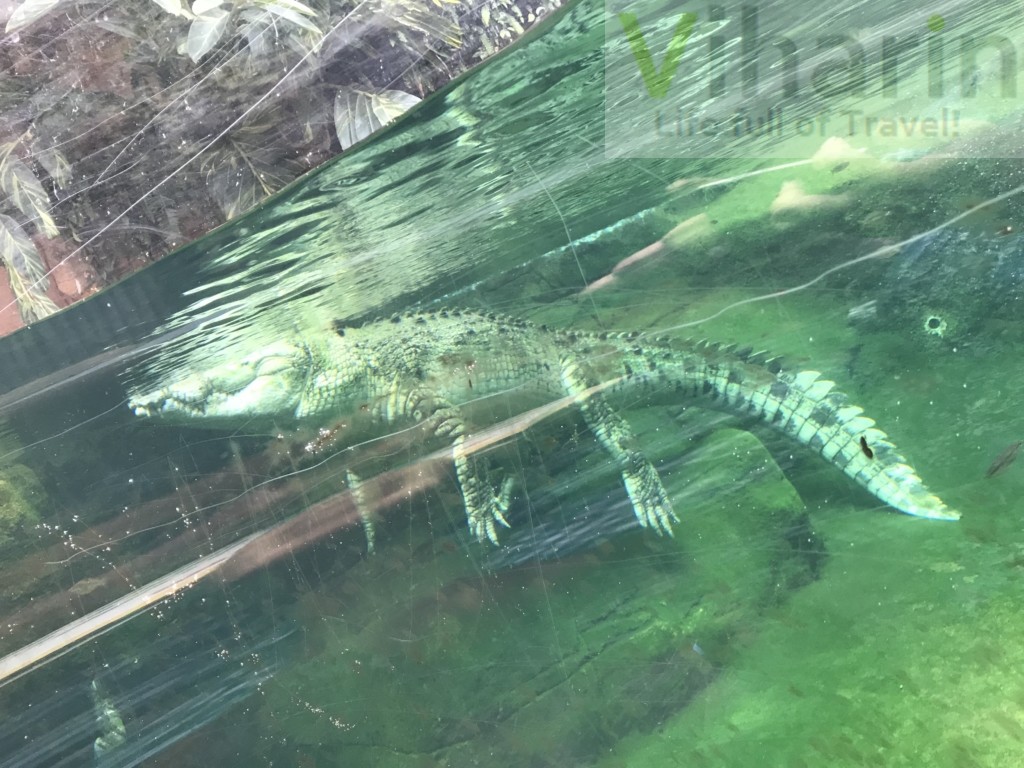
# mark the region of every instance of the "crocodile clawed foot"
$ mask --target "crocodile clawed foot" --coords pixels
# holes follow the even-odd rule
[[[628,458],[628,465],[622,472],[623,482],[634,509],[635,514],[642,527],[651,528],[658,534],[673,535],[672,524],[680,521],[676,515],[656,469],[642,454],[632,451]]]
[[[497,523],[509,529],[510,525],[505,516],[509,508],[513,484],[512,477],[506,477],[497,492],[485,478],[475,476],[460,479],[466,510],[469,530],[478,541],[490,540],[494,545],[498,545]]]

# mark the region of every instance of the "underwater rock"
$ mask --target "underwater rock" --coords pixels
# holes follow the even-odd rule
[[[989,322],[1017,319],[1024,305],[1024,242],[1018,234],[986,235],[953,228],[930,235],[903,248],[891,261],[865,302],[849,310],[849,321],[861,330],[893,332],[934,345],[959,346],[985,339]]]
[[[783,183],[778,194],[769,207],[772,214],[780,214],[795,211],[805,211],[843,205],[848,201],[844,194],[811,194],[806,192],[799,181],[791,180]]]

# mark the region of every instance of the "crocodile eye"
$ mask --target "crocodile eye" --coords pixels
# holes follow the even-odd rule
[[[931,335],[943,337],[947,329],[947,323],[942,317],[935,315],[930,315],[926,317],[923,328],[925,332]]]

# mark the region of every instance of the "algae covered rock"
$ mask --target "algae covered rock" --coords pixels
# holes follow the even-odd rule
[[[544,526],[543,514],[557,516],[558,506],[570,504],[579,515],[594,514],[586,546],[558,559],[533,558],[491,573],[480,565],[490,551],[475,544],[463,552],[416,515],[405,527],[405,545],[387,544],[373,556],[305,600],[308,657],[266,685],[261,729],[269,741],[318,765],[393,766],[500,764],[506,766],[577,764],[596,757],[628,733],[650,731],[683,707],[727,666],[737,644],[757,632],[758,613],[815,577],[821,550],[808,526],[802,501],[758,440],[746,432],[727,429],[688,439],[660,409],[632,420],[662,473],[682,520],[674,540],[635,530],[616,535],[602,534],[600,505],[631,518],[628,501],[619,497],[616,468],[605,461],[588,467],[583,448],[574,472],[558,470],[553,489],[529,488],[534,497],[558,496],[532,520],[516,521],[515,531]],[[693,446],[680,460],[681,441]]]
[[[22,464],[15,464],[0,468],[0,550],[7,549],[23,538],[26,531],[40,520],[40,509],[46,498],[41,484],[33,471]]]
[[[887,269],[869,295],[870,301],[851,311],[850,321],[863,330],[892,332],[920,343],[954,346],[980,342],[996,327],[1012,328],[1014,338],[1018,337],[1017,322],[1024,303],[1024,241],[1019,234],[991,235],[956,229],[949,229],[930,235],[905,247],[889,261]]]

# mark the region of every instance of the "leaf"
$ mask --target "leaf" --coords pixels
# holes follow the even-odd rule
[[[48,173],[58,188],[62,189],[66,187],[70,180],[71,165],[63,154],[57,148],[50,148],[35,153],[34,156],[36,160]]]
[[[14,10],[7,23],[5,32],[10,33],[28,26],[55,8],[61,0],[26,0]]]
[[[264,11],[259,11],[252,9],[247,9],[241,13],[241,17],[247,20],[240,28],[240,33],[246,40],[250,56],[257,58],[267,55],[273,42],[276,38],[273,27],[272,15]]]
[[[372,133],[379,126],[372,109],[372,105],[367,94],[348,88],[342,88],[336,93],[334,108],[334,120],[339,142],[343,150],[347,149]]]
[[[194,0],[191,10],[193,14],[197,17],[205,15],[218,8],[223,4],[224,0]]]
[[[7,268],[7,282],[14,295],[18,310],[26,323],[31,323],[57,311],[57,306],[45,293],[50,284],[46,274],[46,268],[36,249],[36,245],[21,226],[9,216],[0,215],[0,260]]]
[[[24,231],[20,224],[10,217],[0,214],[0,257],[9,269],[13,269],[26,280],[30,282],[40,282],[44,291],[48,286],[48,282],[45,276],[46,271],[33,242]]]
[[[273,4],[287,8],[301,14],[313,17],[317,16],[317,12],[297,0],[277,0]],[[266,3],[265,5],[269,7],[270,3]]]
[[[318,26],[290,8],[286,7],[278,3],[265,6],[266,10],[302,28],[313,32],[319,35],[323,34]]]
[[[183,5],[182,0],[153,0],[161,9],[176,16],[184,17],[189,19],[193,18],[193,14]]]
[[[396,119],[418,103],[421,99],[411,94],[395,90],[387,90],[376,94],[372,98],[372,107],[374,114],[382,126],[387,124]]]
[[[230,14],[226,9],[217,8],[205,15],[197,17],[190,26],[187,41],[187,51],[192,61],[198,63],[201,58],[212,49],[224,34]]]
[[[394,20],[409,29],[419,32],[428,37],[438,38],[453,48],[458,48],[461,43],[461,31],[458,25],[449,19],[433,12],[423,6],[399,4],[391,9]]]
[[[14,295],[23,321],[28,324],[54,313],[59,309],[56,305],[45,293],[46,285],[35,282],[27,281],[15,270],[9,269],[7,273],[8,283]]]
[[[384,91],[378,94],[370,94],[350,88],[341,88],[336,95],[334,109],[335,126],[342,149],[347,149],[370,135],[383,126],[392,121],[421,100],[414,95],[395,90]]]
[[[32,171],[13,153],[14,142],[0,147],[0,188],[8,195],[15,206],[28,217],[39,219],[39,226],[48,236],[52,237],[58,234],[58,229],[49,213],[50,201],[49,197]]]
[[[223,169],[212,177],[208,183],[208,190],[221,209],[225,219],[232,219],[254,207],[261,200],[260,191],[252,175],[239,170],[231,169]]]

